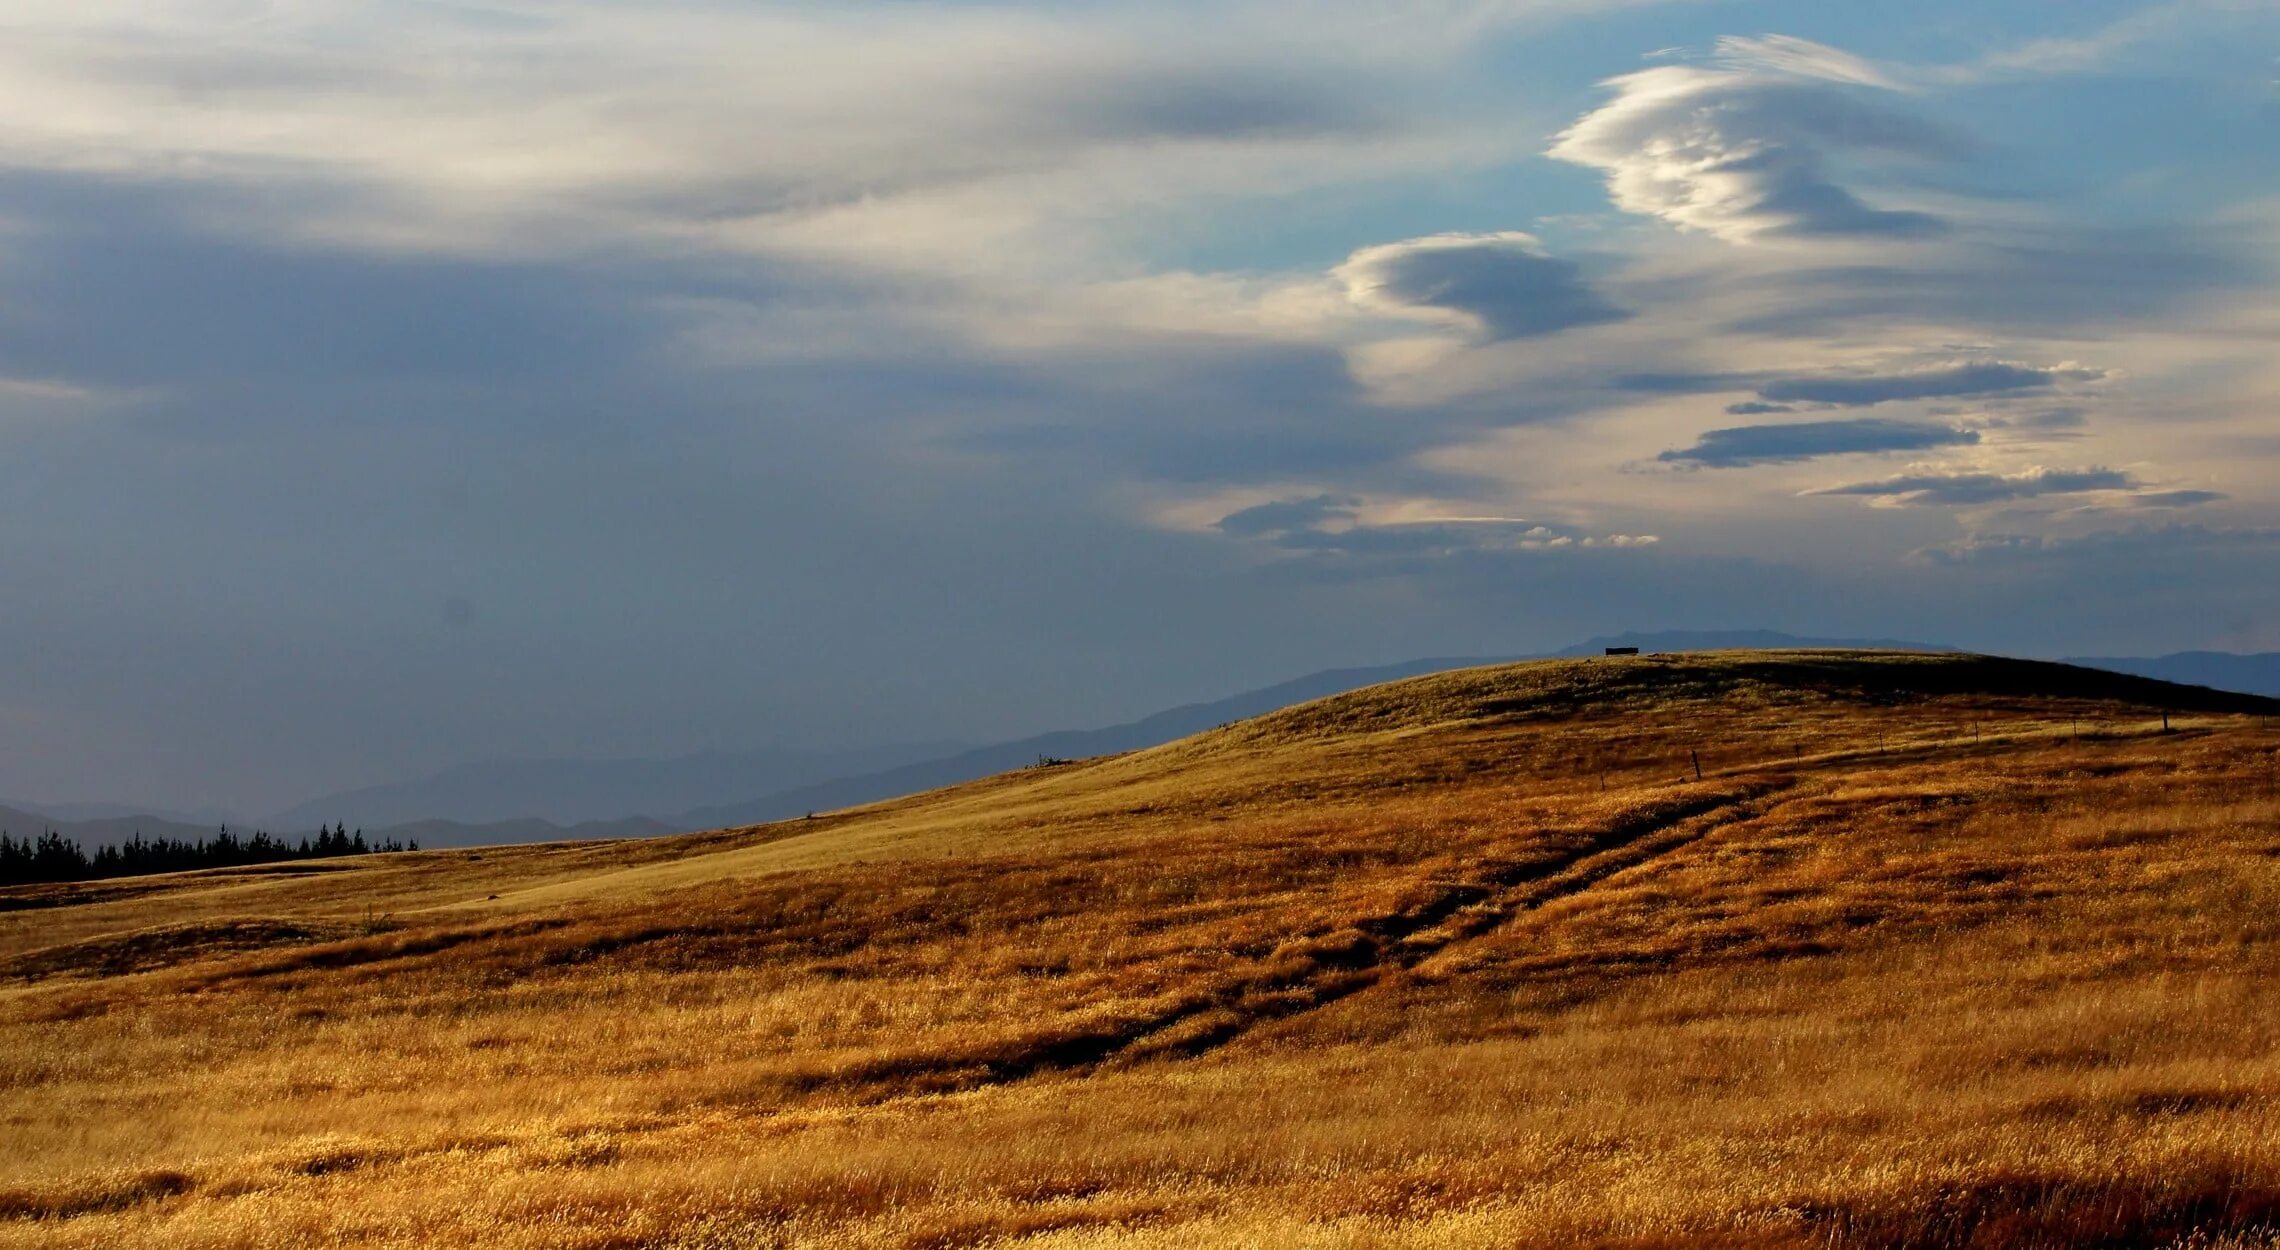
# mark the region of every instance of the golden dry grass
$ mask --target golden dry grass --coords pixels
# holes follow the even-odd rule
[[[1401,682],[1247,722],[1148,752],[1007,776],[815,820],[642,843],[379,855],[317,873],[223,872],[0,893],[0,1245],[1021,1246],[2280,1246],[2280,734],[2258,702],[2008,661],[1857,653],[1758,653],[1512,666]]]

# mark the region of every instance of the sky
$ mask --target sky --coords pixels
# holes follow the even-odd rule
[[[0,796],[249,812],[472,760],[993,738],[1112,722],[1333,666],[1543,650],[1619,629],[1769,628],[2054,656],[2280,647],[2280,9],[2268,0],[1931,0],[1910,6],[1631,0],[1247,0],[1002,4],[356,0],[12,0],[0,34]]]

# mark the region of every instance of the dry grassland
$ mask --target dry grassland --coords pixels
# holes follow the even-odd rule
[[[810,821],[649,842],[365,856],[317,871],[251,868],[0,894],[0,1246],[1020,1247],[2280,1246],[2280,729],[2261,702],[2048,666],[1961,657],[1793,652],[1543,663],[1422,678],[1311,704],[1143,753],[1025,772]]]

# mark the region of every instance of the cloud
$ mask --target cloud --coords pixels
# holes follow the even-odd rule
[[[1289,531],[1277,537],[1277,545],[1290,550],[1357,556],[1444,556],[1474,552],[1553,552],[1573,549],[1645,547],[1660,541],[1655,535],[1585,535],[1569,529],[1521,520],[1493,519],[1460,519],[1444,521],[1415,521],[1355,525],[1340,529],[1305,529]]]
[[[2088,414],[2079,408],[2060,407],[2041,411],[1986,419],[1985,424],[1992,428],[2004,428],[2041,431],[2070,430],[2080,429],[2088,424]]]
[[[1807,39],[1777,34],[1754,37],[1730,36],[1720,38],[1716,45],[1716,60],[1735,69],[1769,72],[1793,77],[1896,90],[1900,85],[1882,69],[1867,59]]]
[[[2039,336],[2073,338],[2086,323],[2170,321],[2214,293],[2256,291],[2271,282],[2273,246],[2268,229],[2240,222],[2199,221],[2189,230],[2161,226],[2113,227],[2041,217],[2023,222],[1976,221],[1969,232],[1933,246],[1909,248],[1905,263],[1866,263],[1858,253],[1840,264],[1794,265],[1738,278],[1781,296],[1726,323],[1730,331],[1788,337],[1820,337],[1841,323],[1870,328],[1912,323],[1968,325],[1980,336],[2020,338]]]
[[[1937,448],[1978,443],[1980,436],[1976,431],[1938,424],[1876,418],[1735,427],[1710,430],[1701,435],[1694,447],[1661,452],[1658,461],[1707,467],[1730,467],[1798,461],[1823,456]]]
[[[1763,40],[1726,40],[1713,67],[1660,66],[1607,80],[1616,97],[1558,136],[1548,155],[1605,172],[1609,195],[1619,208],[1737,243],[1765,236],[1927,236],[1943,232],[1946,223],[1925,212],[1874,208],[1834,179],[1831,158],[1848,152],[1936,160],[1957,156],[1964,145],[1942,129],[1888,104],[1893,85],[1866,62],[1840,51],[1799,39],[1771,35]]]
[[[642,348],[659,330],[643,299],[653,290],[697,275],[660,268],[635,274],[605,265],[545,265],[273,247],[210,237],[167,217],[162,207],[99,182],[19,173],[0,181],[0,212],[34,212],[51,222],[10,266],[0,299],[40,308],[40,315],[15,322],[0,340],[0,372],[55,376],[112,386],[240,385],[290,378],[345,382],[430,376],[475,380],[521,379],[552,372],[572,358],[592,368]],[[776,284],[755,278],[745,287],[749,301],[767,302]],[[806,298],[822,294],[811,277]]]
[[[1894,373],[1827,374],[1779,378],[1759,384],[1756,392],[1765,400],[1814,402],[1848,406],[1871,406],[1889,401],[1999,394],[2043,389],[2064,381],[2086,382],[2104,378],[2104,370],[2067,366],[2043,368],[1990,360],[1959,362]]]
[[[1660,394],[1691,394],[1725,392],[1754,388],[1766,375],[1734,372],[1633,372],[1620,374],[1612,379],[1612,385],[1623,390]]]
[[[1643,372],[1618,375],[1613,384],[1624,390],[1663,394],[1700,394],[1752,390],[1759,400],[1732,404],[1726,410],[1738,416],[1794,411],[1795,404],[1866,407],[1894,401],[2011,395],[2042,391],[2066,383],[2091,383],[2108,377],[2107,370],[2066,364],[2044,367],[1990,359],[1944,361],[1910,369],[1880,371],[1863,369],[1805,374],[1765,372]]]
[[[1328,349],[1210,340],[1154,341],[1136,337],[1124,344],[1069,353],[1042,364],[991,369],[954,423],[936,429],[934,437],[968,455],[1014,461],[1068,480],[1249,484],[1297,480],[1330,482],[1352,490],[1438,490],[1438,476],[1409,464],[1414,456],[1487,419],[1481,415],[1420,412],[1413,420],[1391,421],[1358,393],[1342,356]],[[918,391],[927,384],[923,374],[886,383]]]
[[[585,253],[595,243],[779,255],[855,234],[850,217],[885,237],[848,243],[883,265],[891,241],[907,263],[971,268],[986,238],[1076,249],[1101,210],[1144,185],[1152,202],[1173,204],[1210,183],[1286,190],[1386,156],[1416,136],[1404,53],[1264,41],[1231,17],[1175,21],[1156,13],[1065,14],[1044,6],[912,6],[854,21],[831,5],[565,4],[508,16],[500,6],[394,5],[368,0],[290,7],[246,24],[230,0],[193,0],[162,7],[33,1],[11,11],[0,67],[12,123],[0,138],[0,169],[84,173],[235,198],[210,218],[216,229],[265,238],[287,235],[386,250],[520,256]]]
[[[1105,78],[1099,76],[1040,84],[1035,103],[1045,116],[1058,117],[1074,136],[1217,141],[1250,139],[1352,137],[1379,129],[1387,119],[1367,104],[1372,94],[1320,74],[1305,75],[1267,65],[1233,66],[1223,64],[1190,68],[1130,67]]]
[[[2038,563],[2085,564],[2099,569],[2105,579],[2126,575],[2132,581],[2146,581],[2150,572],[2167,567],[2164,562],[2186,557],[2206,560],[2231,552],[2263,553],[2280,546],[2280,528],[2226,528],[2197,525],[2166,525],[2058,536],[1998,532],[1976,533],[1958,541],[1909,553],[1915,562],[1939,565]]]
[[[1355,496],[1325,494],[1266,502],[1229,513],[1215,527],[1231,537],[1262,540],[1282,551],[1349,558],[1413,559],[1496,552],[1549,552],[1576,549],[1646,547],[1660,541],[1654,534],[1589,534],[1574,527],[1508,517],[1432,517],[1374,521],[1364,519],[1364,501]]]
[[[2224,500],[2229,497],[2221,492],[2199,489],[2175,490],[2147,492],[2134,496],[2131,502],[2134,507],[2152,509],[2162,509],[2192,507]]]
[[[2015,473],[1910,474],[1807,491],[1807,495],[1858,496],[1905,506],[1933,505],[1968,506],[2014,501],[2049,495],[2132,490],[2137,481],[2124,471],[2098,467],[2068,470],[2055,470],[2038,467]]]
[[[1361,249],[1333,271],[1357,306],[1381,314],[1457,321],[1484,338],[1499,340],[1539,337],[1572,328],[1627,319],[1631,314],[1607,301],[1585,281],[1576,263],[1547,255],[1533,236],[1518,231],[1488,234],[1443,234]]]
[[[2224,32],[2230,20],[2253,19],[2265,6],[2238,3],[2233,0],[2166,0],[2137,8],[2085,35],[2043,36],[1987,53],[1974,64],[1947,69],[1941,76],[1955,82],[2000,81],[2041,76],[2082,74],[2109,71],[2128,54],[2144,52],[2147,46],[2174,42],[2187,31]]]
[[[1253,537],[1316,529],[1330,521],[1350,521],[1361,501],[1358,497],[1332,494],[1323,494],[1310,497],[1269,502],[1242,509],[1221,518],[1215,527],[1230,536]]]

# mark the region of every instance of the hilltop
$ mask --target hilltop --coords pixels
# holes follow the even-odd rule
[[[1632,646],[1649,653],[1731,650],[1861,650],[1953,652],[1956,648],[1889,639],[1811,638],[1759,629],[1633,632],[1597,637],[1546,655],[1431,657],[1363,667],[1329,669],[1206,702],[1186,704],[1102,728],[1054,731],[978,747],[917,743],[841,751],[780,748],[657,759],[534,759],[463,764],[426,777],[330,794],[251,823],[253,827],[293,837],[319,825],[350,824],[374,840],[413,841],[430,848],[651,836],[765,822],[948,786],[1026,765],[1039,758],[1077,758],[1147,749],[1235,720],[1248,719],[1303,702],[1412,676],[1537,659],[1599,656],[1606,647]],[[194,841],[225,825],[247,833],[246,821],[226,815],[189,816],[117,804],[0,804],[0,830],[28,836],[51,829],[90,848],[122,842],[134,834]],[[2280,696],[2280,656],[2192,652],[2161,657],[2069,659],[2062,662],[2244,693]]]
[[[1889,640],[1810,639],[1766,630],[1637,632],[1589,640],[1547,656],[1430,657],[1372,666],[1329,669],[1218,699],[1181,705],[1104,728],[1053,731],[966,749],[919,745],[836,752],[777,750],[665,760],[538,760],[466,765],[415,781],[343,792],[308,801],[267,820],[274,829],[345,820],[376,833],[438,846],[649,835],[769,821],[947,786],[1027,765],[1038,758],[1091,757],[1154,747],[1227,722],[1401,678],[1534,659],[1597,655],[1607,646],[1632,645],[1648,651],[1811,648],[1953,650]]]
[[[2080,668],[1966,655],[1818,650],[1538,661],[1411,678],[1302,704],[1141,751],[1023,770],[817,817],[658,839],[446,851],[0,892],[0,1041],[12,1147],[0,1161],[0,1244],[229,1246],[267,1242],[538,1246],[888,1245],[1781,1246],[2268,1245],[2280,1200],[2280,1021],[2269,1010],[2280,946],[2280,702]]]

